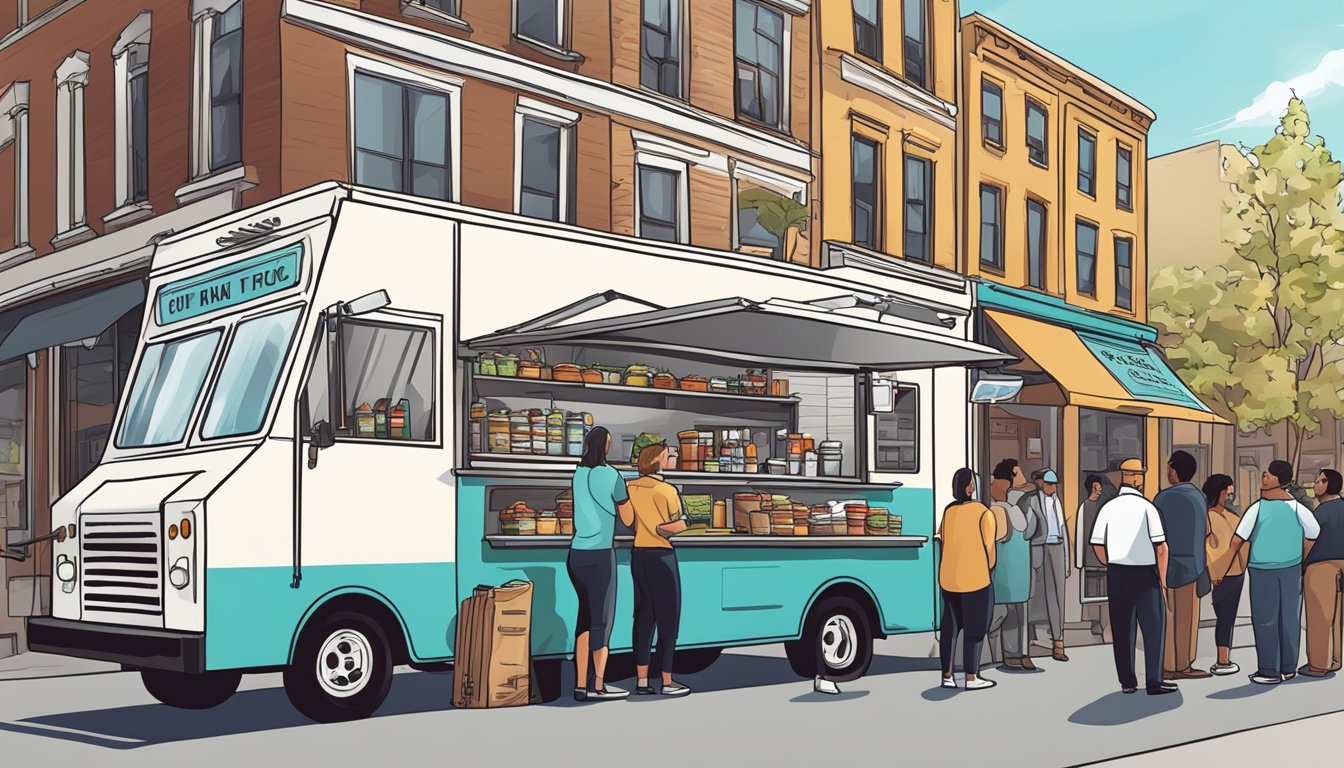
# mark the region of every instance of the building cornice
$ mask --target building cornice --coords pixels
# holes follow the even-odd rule
[[[950,129],[955,130],[957,107],[953,104],[942,100],[923,90],[918,88],[891,74],[846,53],[840,52],[840,74],[844,81],[910,109]]]

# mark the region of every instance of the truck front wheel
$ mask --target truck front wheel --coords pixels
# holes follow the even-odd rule
[[[291,703],[300,713],[317,722],[327,723],[365,718],[374,713],[387,697],[392,681],[392,654],[386,635],[378,623],[356,613],[341,611],[310,624],[301,635],[292,664],[283,671],[284,688]]]
[[[834,595],[819,602],[807,616],[801,639],[785,643],[786,655],[794,672],[808,679],[819,674],[830,680],[838,682],[852,681],[864,675],[870,666],[873,652],[873,638],[871,626],[866,613],[854,599],[843,595]]]
[[[227,701],[238,689],[241,679],[241,672],[225,670],[200,673],[189,673],[158,670],[141,670],[142,684],[150,695],[163,704],[177,708],[202,710],[215,707]]]

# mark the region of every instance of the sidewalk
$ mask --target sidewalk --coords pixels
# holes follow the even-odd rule
[[[43,679],[112,673],[121,671],[120,665],[115,663],[95,661],[44,653],[26,652],[0,659],[0,681]]]

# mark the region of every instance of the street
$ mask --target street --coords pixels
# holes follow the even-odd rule
[[[0,746],[8,757],[40,756],[60,765],[269,765],[284,757],[346,766],[416,757],[446,764],[484,758],[501,764],[550,763],[563,765],[633,759],[648,765],[725,764],[727,756],[792,765],[815,764],[856,756],[945,765],[986,765],[1010,750],[1013,765],[1060,766],[1090,764],[1344,710],[1344,681],[1301,678],[1273,688],[1251,686],[1244,675],[1183,683],[1178,696],[1121,695],[1115,683],[1109,646],[1072,649],[1067,665],[1041,659],[1041,673],[987,672],[1000,686],[981,693],[938,689],[935,660],[927,658],[931,634],[882,641],[869,676],[843,686],[838,698],[812,693],[810,684],[793,676],[778,646],[743,649],[725,656],[707,672],[684,678],[696,691],[689,699],[647,699],[580,705],[566,698],[552,705],[511,710],[454,711],[449,704],[451,675],[407,671],[397,675],[390,697],[375,719],[335,725],[313,725],[291,709],[276,674],[245,678],[243,690],[221,708],[202,712],[175,710],[153,703],[134,674],[112,672],[43,679],[0,679]],[[1255,749],[1273,749],[1274,758],[1310,757],[1311,742],[1296,734],[1323,731],[1316,720],[1278,727],[1288,738],[1266,739],[1263,730],[1140,757],[1144,765],[1247,764]],[[1252,649],[1235,651],[1243,666],[1252,662]]]

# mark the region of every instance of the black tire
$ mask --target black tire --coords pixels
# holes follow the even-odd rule
[[[871,663],[873,651],[873,635],[867,612],[851,597],[835,595],[823,599],[815,605],[805,621],[801,639],[785,643],[786,655],[793,670],[803,678],[811,678],[819,674],[834,682],[846,682],[860,678],[866,673]],[[831,649],[831,654],[823,653],[823,646]],[[834,662],[826,658],[836,658]]]
[[[723,648],[701,648],[695,649],[678,650],[675,654],[673,668],[674,673],[688,675],[705,671],[719,659],[722,653]]]
[[[561,696],[565,659],[537,659],[532,662],[534,675],[533,682],[542,703],[549,703],[558,700]]]
[[[372,715],[385,700],[391,687],[393,669],[391,649],[385,632],[379,623],[361,614],[341,611],[319,619],[307,626],[301,634],[292,664],[283,671],[284,688],[291,703],[301,714],[317,722],[326,723],[361,719]],[[352,694],[341,693],[341,689],[353,690]]]
[[[146,669],[141,671],[142,682],[150,695],[163,704],[177,708],[200,710],[216,707],[228,700],[237,690],[241,681],[241,672],[225,670],[200,673],[188,673]]]

